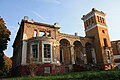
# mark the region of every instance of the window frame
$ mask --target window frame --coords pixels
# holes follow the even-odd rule
[[[30,62],[39,62],[39,42],[32,42],[30,46]],[[32,48],[33,50],[32,46],[34,45],[37,45],[37,50],[38,48],[37,55],[38,56],[35,61],[32,60],[33,56]]]
[[[52,42],[42,41],[42,63],[51,63],[52,61]],[[44,55],[44,44],[49,44],[50,46],[50,58],[45,58]]]

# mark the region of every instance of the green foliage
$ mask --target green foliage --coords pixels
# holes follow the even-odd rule
[[[75,72],[63,74],[52,75],[44,76],[33,76],[35,77],[26,76],[14,78],[10,78],[9,80],[119,80],[120,78],[120,70],[115,70],[111,71],[93,71],[79,72]]]

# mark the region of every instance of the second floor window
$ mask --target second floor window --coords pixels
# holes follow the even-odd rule
[[[40,31],[39,34],[40,38],[41,37],[45,36],[45,32]]]

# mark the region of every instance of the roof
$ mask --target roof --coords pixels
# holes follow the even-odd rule
[[[36,22],[32,20],[24,20],[23,18],[22,22],[26,22],[26,23],[38,25],[45,26],[47,27],[60,29],[60,26],[54,24],[54,25],[47,24],[38,22]]]

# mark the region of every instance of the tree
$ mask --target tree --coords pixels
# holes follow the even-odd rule
[[[2,75],[6,76],[10,71],[12,67],[12,60],[8,57],[5,55],[3,57],[3,63],[0,75]]]
[[[10,42],[10,38],[9,38],[11,33],[10,32],[5,25],[4,21],[1,17],[0,20],[0,53],[3,53],[4,50],[7,49],[7,44],[9,40]],[[2,56],[3,56],[3,55],[2,54]]]
[[[11,33],[7,28],[5,25],[5,23],[3,19],[3,18],[0,17],[0,73],[4,73],[3,70],[4,72],[5,65],[5,61],[4,56],[5,56],[3,51],[6,49],[7,49],[7,45],[9,44],[7,44],[9,40],[10,42],[10,38],[9,38]]]

